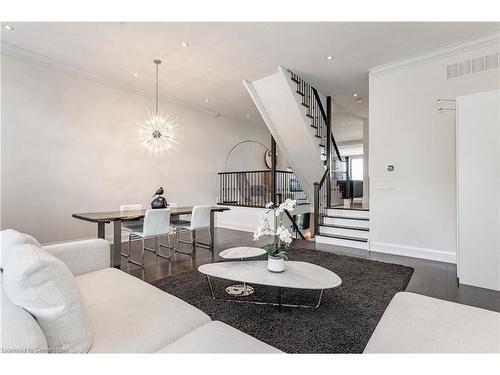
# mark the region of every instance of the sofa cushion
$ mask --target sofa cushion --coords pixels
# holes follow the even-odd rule
[[[171,344],[161,349],[158,353],[282,353],[281,351],[220,321],[213,321],[202,326],[175,341]]]
[[[87,312],[74,277],[68,268],[63,262],[41,249],[38,243],[28,236],[13,230],[2,231],[3,282],[4,290],[13,303],[25,309],[35,317],[45,336],[47,341],[49,352],[63,352],[76,353],[87,352],[91,343],[91,327]]]
[[[210,321],[209,317],[201,311],[176,297],[171,295],[124,272],[113,268],[109,268],[78,276],[76,279],[88,309],[93,329],[93,339],[90,352],[105,353],[117,352],[122,353],[146,353],[155,352],[173,341]]]
[[[407,292],[401,292],[396,294],[384,313],[365,349],[364,353],[473,353],[500,352],[500,313]]]
[[[1,339],[2,353],[42,353],[46,352],[48,347],[46,339],[40,327],[32,315],[22,308],[13,303],[3,290],[3,288],[0,284],[1,314]],[[0,278],[4,277],[0,272]]]

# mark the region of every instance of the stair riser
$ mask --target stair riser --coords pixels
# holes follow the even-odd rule
[[[327,215],[330,216],[340,216],[344,217],[361,218],[369,218],[369,211],[358,210],[340,209],[327,209]]]
[[[326,217],[323,219],[325,224],[337,225],[350,226],[360,228],[370,228],[370,223],[369,221],[361,220],[350,219],[336,218],[330,218]]]
[[[346,240],[320,236],[322,235],[317,235],[316,238],[316,242],[318,243],[334,245],[346,247],[356,248],[358,249],[369,250],[369,246],[368,242],[363,242]]]
[[[356,230],[350,229],[339,228],[320,226],[320,233],[322,233],[336,235],[348,236],[353,237],[364,238],[368,239],[369,237],[369,231]]]

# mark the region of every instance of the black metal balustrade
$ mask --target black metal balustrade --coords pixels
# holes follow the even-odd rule
[[[260,170],[256,171],[222,172],[218,174],[219,180],[219,185],[218,204],[235,206],[263,208],[268,203],[273,201],[271,184],[272,176],[271,170]],[[296,199],[298,204],[308,204],[309,202],[296,177],[291,171],[276,171],[276,200],[275,204],[278,205],[288,199]]]
[[[311,127],[315,129],[315,135],[319,140],[319,144],[321,151],[321,157],[325,166],[325,172],[320,181],[314,184],[314,216],[315,232],[318,233],[320,224],[323,222],[323,218],[326,214],[326,209],[333,206],[341,203],[341,199],[346,199],[351,197],[351,185],[348,170],[347,162],[341,156],[334,138],[331,127],[332,123],[331,97],[323,95],[323,99],[319,92],[311,85],[289,69],[291,76],[291,80],[296,83],[296,91],[302,98],[302,104],[306,109],[306,116],[311,119]]]

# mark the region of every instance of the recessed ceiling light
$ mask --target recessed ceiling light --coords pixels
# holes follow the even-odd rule
[[[181,41],[181,46],[184,47],[188,47],[189,45],[189,43],[184,41],[182,43]]]
[[[327,60],[333,60],[334,58],[334,56],[329,55],[328,57],[327,55]]]
[[[5,24],[1,26],[3,27],[3,28],[10,31],[14,30],[16,29],[12,26]]]
[[[247,112],[246,117],[250,117],[250,114],[248,113]]]
[[[353,93],[353,97],[357,97],[359,95],[357,93]]]
[[[137,78],[139,75],[136,71],[133,75],[133,76]]]
[[[363,103],[364,100],[361,98],[360,98],[355,101],[359,104]]]
[[[207,103],[211,101],[209,99],[205,99],[206,104]]]

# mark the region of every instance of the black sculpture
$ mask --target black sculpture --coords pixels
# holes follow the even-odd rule
[[[160,187],[153,196],[153,197],[157,197],[151,202],[151,207],[152,209],[156,209],[167,208],[168,206],[167,200],[161,195],[165,193],[162,187]]]

